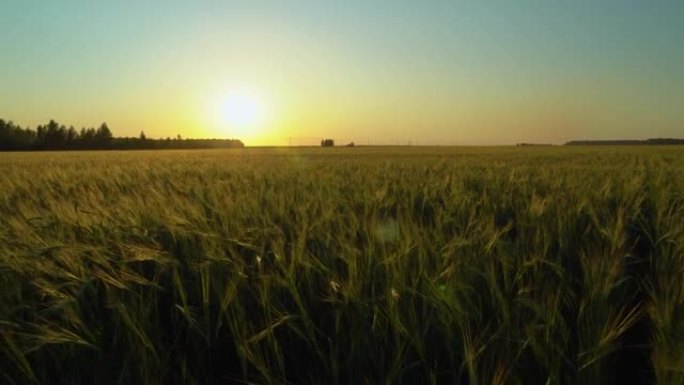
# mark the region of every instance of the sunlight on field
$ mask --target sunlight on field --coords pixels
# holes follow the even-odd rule
[[[602,384],[607,380],[652,366],[658,384],[682,384],[684,377],[676,368],[684,359],[684,319],[670,316],[684,311],[684,195],[684,154],[679,148],[440,148],[245,149],[202,151],[0,153],[0,335],[0,373],[23,382],[51,383],[56,374],[65,383],[136,383],[140,384],[240,382],[266,384],[456,383],[511,384],[535,383]]]

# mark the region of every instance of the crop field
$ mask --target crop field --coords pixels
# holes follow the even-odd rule
[[[0,153],[0,383],[7,384],[568,384],[652,383],[662,385],[684,385],[684,147],[631,147],[371,148],[302,148],[187,151]]]

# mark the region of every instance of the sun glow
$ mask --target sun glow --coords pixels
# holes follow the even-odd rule
[[[269,112],[265,101],[262,95],[251,89],[242,88],[233,90],[219,99],[216,107],[217,111],[217,121],[220,130],[232,137],[240,139],[250,139],[260,135],[267,125],[269,118]]]

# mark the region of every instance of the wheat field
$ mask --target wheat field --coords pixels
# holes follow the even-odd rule
[[[0,384],[599,384],[632,382],[684,385],[684,150],[679,147],[634,147],[448,148],[303,148],[188,151],[0,153]]]

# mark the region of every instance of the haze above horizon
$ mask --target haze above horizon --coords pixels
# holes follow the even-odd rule
[[[335,138],[336,143],[507,144],[520,142],[559,143],[575,139],[638,139],[684,136],[684,44],[684,1],[578,1],[564,4],[540,1],[441,2],[377,1],[322,2],[148,1],[91,2],[87,1],[11,1],[4,1],[0,15],[0,117],[31,127],[52,119],[79,127],[97,126],[105,120],[117,136],[137,136],[142,130],[150,137],[241,138],[247,145],[304,145],[323,137]]]

